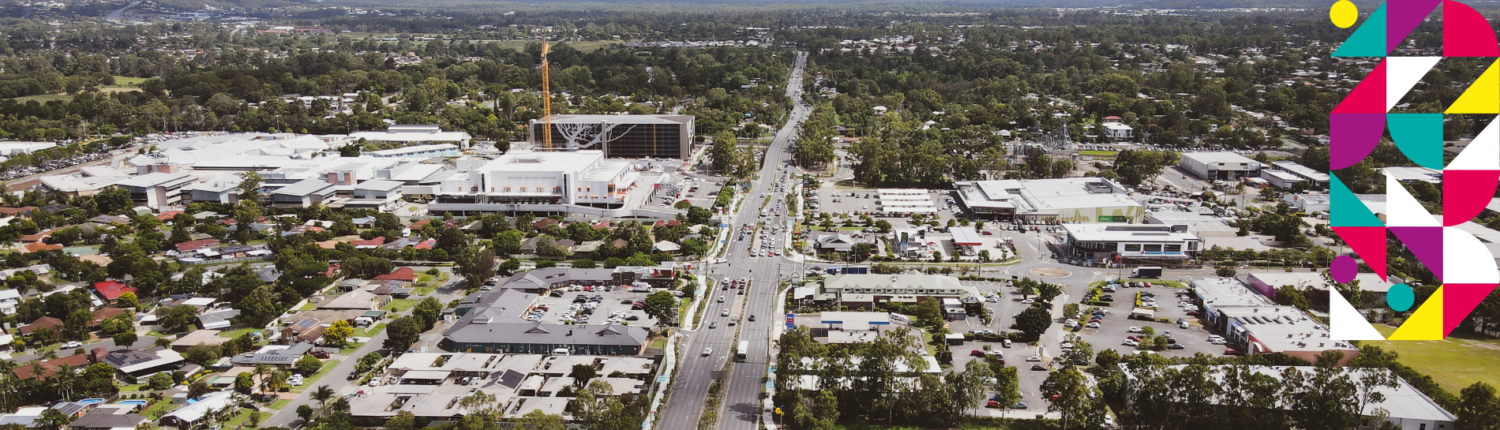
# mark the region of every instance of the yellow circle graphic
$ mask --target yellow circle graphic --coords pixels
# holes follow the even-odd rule
[[[1341,0],[1332,5],[1330,12],[1330,19],[1338,28],[1349,28],[1357,21],[1359,13],[1357,8],[1353,3],[1348,0]]]

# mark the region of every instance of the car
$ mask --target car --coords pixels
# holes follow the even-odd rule
[[[729,326],[736,326],[737,324],[738,323],[734,320],[730,320],[727,324]]]
[[[989,354],[985,351],[980,349],[975,349],[971,351],[971,356],[975,356],[982,357],[987,355]]]
[[[1036,301],[1033,299],[1025,299],[1020,302],[1021,304],[1026,305],[1030,305],[1034,303]]]
[[[1169,344],[1167,349],[1174,350],[1178,350],[1185,349],[1185,346],[1181,344]]]
[[[1039,362],[1043,359],[1039,356],[1031,356],[1026,359],[1027,362]]]
[[[1142,338],[1138,336],[1135,336],[1131,335],[1133,336],[1128,336],[1127,339],[1130,340],[1137,341],[1137,342],[1142,340]]]
[[[78,341],[71,341],[67,343],[61,348],[65,349],[74,348],[78,348],[82,347],[82,343]]]
[[[321,359],[327,359],[331,357],[330,353],[326,351],[322,350],[314,350],[309,354],[316,358]]]
[[[1034,364],[1031,368],[1031,370],[1036,371],[1046,371],[1047,369],[1048,368],[1041,364]]]
[[[1103,296],[1101,297],[1100,297],[1099,301],[1108,302],[1113,302],[1114,298],[1111,296]]]
[[[1012,344],[1011,340],[1009,339],[1003,339],[1002,342],[1002,346],[1005,348],[1011,348]]]
[[[1127,339],[1122,344],[1122,345],[1134,347],[1139,345],[1139,342],[1135,340]]]
[[[1087,324],[1086,323],[1085,328],[1095,329],[1100,328],[1100,323],[1098,322],[1091,322]]]
[[[756,317],[754,315],[750,315],[747,320],[753,322],[756,321]]]
[[[1242,353],[1235,349],[1231,348],[1226,348],[1223,353],[1223,355],[1229,355],[1233,356],[1242,355],[1240,354]]]
[[[1025,402],[1018,402],[1011,408],[1016,409],[1028,409],[1029,405]]]
[[[723,303],[725,300],[725,296],[721,295],[718,299],[718,303]]]
[[[360,376],[359,372],[355,371],[351,371],[346,377],[346,380],[351,381],[358,379]]]
[[[726,308],[722,310],[721,315],[726,317],[730,315],[730,310]]]
[[[717,326],[717,322],[711,322],[709,328],[711,329],[715,329]]]
[[[1200,314],[1198,310],[1187,310],[1186,315],[1192,316],[1196,316]]]
[[[627,321],[636,321],[640,320],[640,316],[636,315],[631,315],[627,317],[624,319]]]
[[[711,355],[711,348],[705,348],[702,353],[702,356],[707,356]]]

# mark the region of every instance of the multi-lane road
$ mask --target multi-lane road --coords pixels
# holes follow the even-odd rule
[[[662,430],[691,430],[697,428],[714,374],[735,358],[736,339],[750,342],[747,361],[735,364],[725,378],[719,414],[719,428],[727,430],[748,430],[754,428],[761,414],[759,394],[763,386],[769,358],[769,337],[773,326],[782,320],[772,315],[783,269],[793,271],[794,263],[782,257],[753,257],[749,245],[758,242],[748,239],[740,242],[730,235],[724,263],[709,265],[707,276],[717,280],[749,278],[752,282],[745,295],[738,295],[738,290],[724,290],[717,285],[703,297],[708,303],[696,327],[684,330],[686,336],[681,348],[682,364],[675,377],[669,400],[659,422]],[[789,168],[787,149],[801,122],[811,113],[811,107],[802,102],[802,77],[807,54],[799,53],[787,87],[787,96],[793,100],[794,107],[786,124],[776,135],[766,152],[759,178],[753,182],[739,206],[740,210],[722,222],[737,230],[764,222],[767,228],[783,218],[761,218],[758,211],[766,199],[775,199],[784,194],[771,191]],[[728,326],[730,320],[738,320],[737,326]],[[720,295],[726,299],[724,303],[717,302]],[[725,308],[730,310],[729,316],[724,315]],[[707,348],[711,355],[702,355]]]

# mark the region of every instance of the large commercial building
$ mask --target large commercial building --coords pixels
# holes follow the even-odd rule
[[[1095,223],[1071,223],[1061,225],[1068,235],[1061,247],[1068,258],[1082,261],[1086,264],[1115,261],[1154,262],[1172,263],[1194,258],[1202,249],[1202,239],[1188,231],[1188,225],[1126,225]]]
[[[1026,180],[966,181],[955,182],[958,197],[966,209],[976,216],[988,218],[1078,222],[1139,222],[1144,212],[1144,206],[1130,197],[1128,189],[1116,182],[1104,178],[1087,177],[1077,178]]]
[[[572,325],[527,321],[524,317],[536,304],[537,295],[517,289],[508,289],[496,292],[479,292],[465,298],[455,311],[461,318],[444,332],[444,337],[439,346],[449,351],[524,354],[550,354],[562,348],[571,354],[594,355],[640,355],[643,351],[650,333],[648,328],[611,323],[600,325]]]
[[[800,297],[826,303],[839,303],[845,306],[873,309],[876,305],[884,303],[903,304],[914,304],[923,300],[957,299],[975,301],[980,297],[978,289],[961,284],[957,277],[938,275],[842,274],[832,276],[817,282],[817,287]]]
[[[478,205],[466,210],[482,211],[485,204],[531,203],[536,204],[561,204],[600,207],[619,207],[625,204],[625,190],[634,183],[637,173],[626,160],[608,160],[603,150],[582,150],[570,152],[540,152],[513,150],[493,160],[474,158],[458,160],[457,174],[443,178],[433,192],[438,197],[434,205],[452,210],[465,211],[463,204]],[[457,205],[450,208],[443,205]]]
[[[1182,170],[1203,179],[1211,181],[1218,180],[1235,181],[1247,178],[1260,177],[1261,164],[1244,156],[1230,152],[1191,152],[1193,153],[1181,153],[1179,166]]]
[[[1311,289],[1322,291],[1327,291],[1333,286],[1323,276],[1321,272],[1257,272],[1248,274],[1247,281],[1250,288],[1271,299],[1276,299],[1277,289],[1284,286],[1291,286],[1300,290]],[[1355,279],[1359,284],[1360,289],[1374,294],[1374,303],[1384,304],[1386,294],[1395,283],[1380,278],[1376,273],[1358,273]]]
[[[581,150],[601,150],[607,158],[656,158],[689,159],[694,135],[694,115],[553,115],[551,135],[552,149]],[[545,148],[546,128],[543,120],[531,120],[530,142],[534,148]]]
[[[371,131],[350,133],[349,138],[356,141],[363,139],[367,142],[376,144],[415,145],[455,144],[466,149],[473,136],[463,131],[442,131],[438,125],[402,125],[398,124],[389,126],[386,131]]]
[[[1263,174],[1271,172],[1283,173],[1286,175],[1275,175],[1278,179],[1265,178],[1281,188],[1290,188],[1298,182],[1305,182],[1311,189],[1325,189],[1329,187],[1330,175],[1292,161],[1283,160],[1270,163],[1269,169],[1262,172]],[[1289,175],[1293,178],[1290,182],[1281,178]]]

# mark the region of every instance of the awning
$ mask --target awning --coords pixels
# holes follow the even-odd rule
[[[401,377],[402,379],[425,380],[442,380],[447,378],[451,372],[449,371],[408,371]]]

